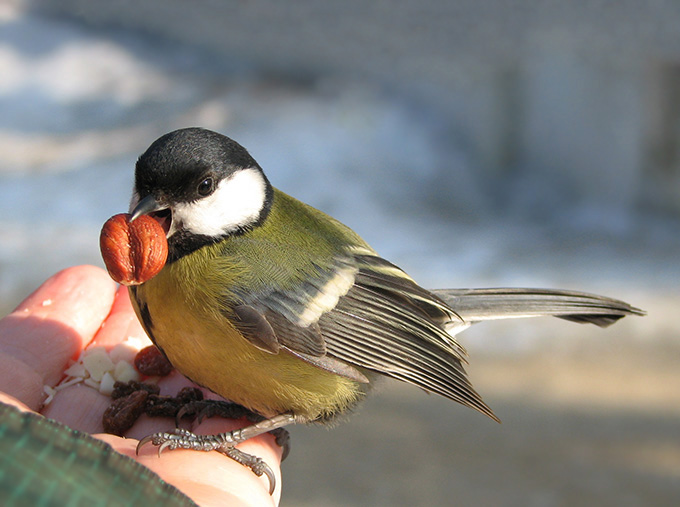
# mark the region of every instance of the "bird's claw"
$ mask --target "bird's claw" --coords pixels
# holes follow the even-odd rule
[[[266,475],[269,480],[269,493],[273,495],[276,485],[276,478],[274,472],[265,461],[258,457],[244,452],[236,448],[236,444],[242,441],[238,433],[231,432],[214,435],[197,435],[185,429],[177,428],[169,432],[161,432],[141,438],[136,448],[137,455],[143,446],[149,443],[158,447],[158,457],[166,449],[174,450],[179,448],[203,451],[210,451],[215,450],[229,457],[238,463],[249,468],[258,477]]]
[[[276,478],[273,471],[264,460],[256,456],[244,452],[234,447],[227,447],[227,448],[217,450],[244,466],[248,467],[256,476],[260,477],[265,474],[269,480],[270,487],[269,492],[270,496],[274,493],[276,485]]]

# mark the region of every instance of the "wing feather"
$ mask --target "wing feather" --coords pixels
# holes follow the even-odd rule
[[[324,269],[315,265],[303,280],[288,282],[285,290],[274,290],[242,295],[243,304],[258,309],[271,327],[282,349],[320,367],[357,379],[365,378],[355,366],[395,378],[446,397],[496,418],[472,387],[463,367],[467,353],[446,330],[451,324],[464,325],[464,321],[441,299],[419,286],[398,267],[364,249],[359,249],[337,257]],[[255,337],[253,343],[262,342]]]
[[[336,258],[325,268],[315,265],[303,280],[293,281],[285,289],[245,296],[245,304],[258,308],[273,330],[282,349],[322,368],[362,381],[368,381],[357,367],[382,374],[417,386],[475,409],[496,420],[494,415],[471,385],[465,372],[466,352],[453,335],[476,321],[500,318],[551,315],[570,320],[606,325],[627,314],[642,312],[624,303],[608,298],[575,292],[534,289],[471,289],[428,291],[418,285],[398,267],[364,249],[356,249]]]
[[[400,311],[396,311],[403,295],[399,295],[391,301],[390,293],[378,292],[380,298],[364,296],[371,290],[357,283],[339,303],[335,309],[321,318],[319,323],[329,354],[340,359],[406,382],[441,395],[495,417],[470,384],[462,364],[464,356],[450,346],[449,337],[438,342],[433,336],[439,336],[446,331],[437,327],[435,332],[424,313],[414,313],[408,306]],[[392,306],[387,312],[384,308]]]

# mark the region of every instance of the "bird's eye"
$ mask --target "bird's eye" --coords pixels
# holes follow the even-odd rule
[[[214,180],[210,177],[206,177],[198,186],[197,191],[199,195],[203,196],[207,196],[211,194],[214,190]]]

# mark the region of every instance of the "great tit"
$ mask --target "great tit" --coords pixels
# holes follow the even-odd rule
[[[151,441],[160,446],[223,450],[248,437],[293,422],[327,422],[352,408],[365,397],[378,376],[392,377],[470,407],[498,420],[474,389],[465,373],[466,351],[453,337],[474,323],[491,319],[548,315],[605,327],[626,315],[644,313],[626,303],[600,296],[562,290],[498,289],[425,290],[397,266],[379,256],[365,241],[344,224],[274,188],[248,151],[227,136],[197,127],[173,131],[157,139],[137,161],[131,211],[134,219],[145,213],[157,219],[166,231],[169,250],[167,263],[156,277],[130,289],[133,306],[146,332],[175,368],[196,383],[265,417],[266,421],[222,438],[199,437],[183,432],[155,435]]]

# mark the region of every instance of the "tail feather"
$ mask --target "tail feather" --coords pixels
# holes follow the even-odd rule
[[[591,323],[601,327],[606,327],[627,315],[645,315],[645,312],[622,301],[602,296],[580,292],[548,289],[500,288],[489,288],[487,289],[439,289],[431,291],[446,302],[465,322],[472,323],[487,320],[543,316],[552,316],[579,323]]]

